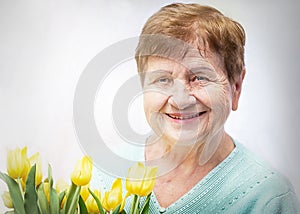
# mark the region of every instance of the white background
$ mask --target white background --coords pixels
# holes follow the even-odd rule
[[[24,1],[0,0],[0,171],[6,171],[6,150],[27,145],[29,155],[37,151],[41,153],[45,174],[48,162],[52,165],[55,180],[62,178],[68,180],[76,160],[83,156],[83,152],[74,132],[72,116],[74,91],[81,73],[90,60],[104,48],[120,40],[138,35],[146,19],[161,7],[173,1],[121,0],[117,1],[87,0],[65,0],[61,1],[31,0]],[[297,112],[299,108],[298,87],[299,54],[298,49],[299,28],[297,12],[297,1],[246,1],[230,0],[222,1],[213,0],[209,1],[194,1],[203,4],[214,6],[225,14],[240,22],[244,27],[247,34],[246,57],[247,74],[238,111],[232,114],[227,124],[227,129],[231,135],[257,154],[265,159],[291,180],[298,195],[300,196],[299,154],[300,148],[298,141],[300,134],[298,123],[299,117]],[[0,194],[7,188],[1,180],[0,185]],[[5,210],[1,201],[0,211]]]

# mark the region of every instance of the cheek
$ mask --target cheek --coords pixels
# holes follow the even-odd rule
[[[211,107],[211,101],[210,96],[211,98],[211,93],[208,87],[202,87],[204,88],[194,90],[193,93],[194,95],[200,102],[202,104],[210,109]]]
[[[227,118],[231,110],[232,101],[231,100],[231,94],[229,88],[226,86],[217,86],[209,92],[211,100],[211,107],[215,115],[216,113],[220,119],[220,121],[226,121]]]
[[[195,94],[200,101],[209,108],[214,111],[214,110],[220,113],[227,114],[228,114],[231,108],[231,97],[229,88],[227,86],[219,85],[212,85],[204,87],[200,90],[198,90]]]
[[[148,93],[144,93],[144,110],[147,122],[155,133],[159,136],[162,134],[162,130],[164,130],[164,121],[162,117],[162,114],[159,113],[165,105],[167,101],[168,97],[160,93],[152,92],[146,92]]]
[[[148,93],[144,93],[144,110],[146,114],[147,117],[149,117],[151,113],[159,112],[164,106],[167,101],[168,97],[165,95],[161,93],[153,92],[146,92]]]

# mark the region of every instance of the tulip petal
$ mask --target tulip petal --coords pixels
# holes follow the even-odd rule
[[[142,193],[141,191],[142,196],[146,196],[150,194],[152,191],[154,187],[156,179],[157,171],[158,173],[158,168],[156,167],[146,167],[146,172],[145,177],[142,188]]]
[[[88,190],[90,185],[88,184],[89,185],[82,186],[80,193],[81,197],[82,197],[83,201],[86,201],[90,193],[89,194],[89,190]]]
[[[102,201],[103,208],[109,212],[116,209],[117,207],[122,205],[123,201],[122,194],[122,182],[120,178],[117,178],[112,185],[111,190],[106,192],[105,193],[103,198]]]
[[[69,184],[64,180],[62,179],[58,179],[60,180],[57,180],[55,189],[57,189],[55,190],[59,193],[63,192],[69,188]]]
[[[36,172],[35,181],[37,187],[42,181],[42,163],[41,158],[39,153],[38,152],[36,153],[29,158],[30,165],[32,165],[36,164]]]
[[[82,160],[77,161],[77,163],[71,175],[71,178],[72,182],[78,186],[84,186],[88,184],[90,182],[92,174],[92,163],[90,157],[86,156],[81,159]]]
[[[144,177],[145,168],[143,164],[140,162],[137,163],[137,164],[130,168],[129,167],[128,176],[126,176],[130,179],[139,180],[139,179],[143,179]]]
[[[140,162],[137,163],[137,164],[132,167],[128,170],[128,175],[126,179],[126,188],[129,193],[136,195],[142,196],[146,196],[152,192],[155,183],[156,177],[158,171],[157,167],[146,167]]]
[[[27,157],[27,147],[25,147],[21,150],[20,148],[16,148],[15,150],[9,150],[7,154],[7,171],[9,176],[14,179],[21,178],[22,178],[25,180],[26,180],[27,174],[29,171],[30,165],[29,161]]]
[[[12,200],[10,196],[10,193],[8,191],[4,191],[4,193],[2,195],[2,199],[4,203],[4,205],[8,208],[13,208],[13,205]]]
[[[89,211],[90,214],[92,212],[89,210],[95,209],[96,209],[96,208],[93,203],[93,199],[94,200],[97,206],[97,211],[96,213],[100,212],[100,214],[105,214],[103,208],[103,207],[100,201],[100,192],[95,190],[94,192],[89,189],[90,194],[91,194],[88,198],[86,203],[88,211]]]

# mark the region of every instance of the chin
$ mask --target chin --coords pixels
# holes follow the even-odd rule
[[[178,132],[173,134],[166,134],[162,136],[162,140],[165,141],[166,144],[184,146],[190,146],[199,145],[205,141],[206,135],[199,135],[199,133],[196,134],[192,132],[188,132],[182,132],[179,136]]]

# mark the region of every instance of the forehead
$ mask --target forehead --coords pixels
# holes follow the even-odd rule
[[[156,57],[160,57],[171,60],[180,64],[188,68],[194,64],[199,63],[203,64],[209,62],[211,65],[211,59],[216,58],[220,61],[221,57],[214,52],[209,46],[208,43],[202,42],[184,41],[175,37],[158,34],[159,35],[148,35],[146,34],[139,37],[139,43],[136,50],[136,57],[140,71],[143,71],[146,64],[148,58]]]
[[[212,73],[219,72],[215,68],[212,62],[208,59],[201,56],[200,55],[196,56],[195,56],[190,55],[185,57],[185,58],[181,60],[167,59],[167,58],[151,56],[147,58],[147,62],[145,67],[145,71],[147,72],[156,71],[167,71],[172,73],[176,71],[179,72],[183,71],[195,73],[198,72],[208,72]]]

